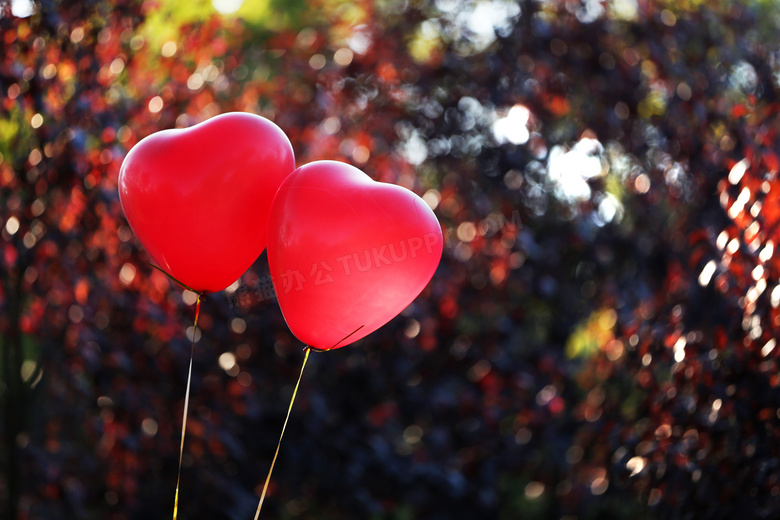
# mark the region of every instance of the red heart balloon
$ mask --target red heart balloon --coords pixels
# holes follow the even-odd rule
[[[186,285],[198,291],[211,292],[222,290],[238,279],[263,251],[267,240],[267,221],[272,201],[280,185],[296,166],[291,142],[279,127],[265,118],[250,113],[226,113],[186,129],[163,130],[142,139],[125,157],[119,173],[119,192],[122,209],[133,231],[159,267]]]
[[[403,187],[374,181],[360,170],[347,164],[333,161],[317,161],[298,168],[282,185],[272,205],[269,221],[268,261],[275,291],[284,317],[293,334],[308,346],[326,350],[343,347],[378,329],[408,306],[426,286],[439,264],[443,246],[441,228],[432,210],[420,197]]]

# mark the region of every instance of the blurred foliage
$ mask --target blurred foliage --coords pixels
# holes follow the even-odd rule
[[[153,48],[160,49],[167,41],[176,41],[181,33],[188,27],[205,23],[211,20],[220,18],[229,24],[238,21],[251,27],[253,31],[265,32],[286,30],[306,23],[307,14],[306,3],[300,0],[283,2],[278,0],[225,0],[214,2],[210,0],[185,1],[181,0],[161,0],[145,3],[143,9],[145,16],[140,33]],[[334,2],[334,9],[340,6],[341,2]],[[319,9],[313,12],[319,15]]]
[[[592,313],[585,322],[578,325],[568,338],[566,346],[566,355],[570,358],[585,356],[589,357],[593,356],[600,347],[606,347],[610,345],[614,338],[612,333],[617,317],[616,312],[612,309],[604,309]]]
[[[731,518],[775,518],[780,512],[780,378],[778,370],[780,200],[778,19],[774,1],[558,0],[456,0],[418,1],[247,0],[232,14],[217,11],[232,2],[135,1],[35,2],[31,16],[15,16],[27,1],[0,1],[0,420],[0,517],[24,519],[155,519],[171,514],[194,297],[155,271],[121,215],[115,184],[122,158],[139,139],[162,128],[187,127],[224,111],[244,110],[270,117],[289,135],[299,164],[317,159],[347,160],[380,181],[403,185],[422,195],[440,218],[447,242],[441,266],[427,290],[399,317],[352,348],[312,357],[288,430],[263,514],[275,518]],[[253,514],[303,355],[274,302],[261,297],[268,270],[263,255],[229,293],[210,295],[202,309],[182,484],[181,518],[248,518]]]

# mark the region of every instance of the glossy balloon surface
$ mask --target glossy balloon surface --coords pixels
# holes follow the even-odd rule
[[[409,305],[426,286],[439,264],[443,246],[441,228],[432,210],[420,197],[403,187],[374,181],[360,170],[347,164],[333,161],[317,161],[298,168],[282,185],[273,203],[269,220],[268,260],[278,301],[290,330],[305,344],[318,349],[340,348],[365,336],[385,324]]]
[[[272,201],[281,183],[295,168],[293,149],[288,138],[279,127],[267,119],[248,113],[226,113],[186,129],[164,130],[146,137],[133,147],[122,163],[119,176],[119,192],[122,208],[133,231],[158,266],[181,282],[198,291],[211,292],[222,290],[238,279],[263,251],[267,241],[267,221]]]

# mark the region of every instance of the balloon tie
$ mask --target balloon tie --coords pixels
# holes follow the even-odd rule
[[[299,387],[311,349],[308,345],[304,350],[305,353],[300,373],[293,392],[289,405],[287,413],[274,455],[265,481],[254,520],[258,520],[264,501],[275,463],[277,459],[282,441]]]
[[[173,513],[173,520],[177,520],[180,482],[183,457],[183,452],[187,421],[190,393],[191,385],[194,350],[196,339],[198,321],[203,294],[198,293],[192,336],[191,351],[190,356],[186,389],[183,414],[179,457],[178,470]]]

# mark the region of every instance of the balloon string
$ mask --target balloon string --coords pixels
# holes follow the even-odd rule
[[[199,314],[202,297],[202,295],[198,293],[194,322],[192,335],[191,352],[188,373],[183,414],[182,425],[178,470],[173,513],[173,520],[177,520],[180,484],[183,455],[184,444],[187,422],[192,373],[193,360]]]
[[[366,325],[360,325],[360,326],[330,347],[325,349],[316,348],[312,347],[306,347],[321,352],[327,352],[332,350],[340,344],[363,328]]]
[[[289,405],[287,413],[274,455],[264,484],[259,503],[254,519],[254,520],[258,520],[264,501],[275,463],[277,459],[282,441],[291,412],[306,365],[311,349],[308,345],[305,349],[305,354],[300,373],[293,392]]]
[[[161,272],[176,283],[185,289],[186,289],[197,294],[203,294],[203,292],[196,290],[185,284],[158,266],[150,262],[147,263],[155,269]]]

